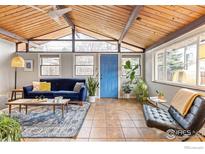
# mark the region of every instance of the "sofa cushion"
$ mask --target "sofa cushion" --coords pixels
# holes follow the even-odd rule
[[[60,90],[62,91],[53,91],[54,98],[55,97],[62,96],[63,98],[72,99],[72,100],[75,99],[79,99],[79,93],[72,91],[66,91]]]
[[[30,91],[29,90],[28,95],[30,98],[35,98],[36,96],[40,97],[38,96],[43,96],[47,98],[53,98],[54,96],[53,97],[53,92],[49,91]]]
[[[47,91],[51,91],[51,83],[47,82],[40,82],[40,86],[39,91],[45,91],[43,92]]]
[[[161,130],[166,131],[169,129],[179,130],[183,130],[182,129],[175,121],[167,110],[162,109],[150,106],[151,105],[143,105],[143,110],[147,126],[150,127],[152,127],[157,128]]]
[[[76,83],[73,90],[74,91],[79,93],[81,89],[81,87],[85,84],[82,82],[76,82]]]
[[[40,82],[33,81],[32,84],[33,86],[33,90],[31,91],[39,91],[40,87]]]

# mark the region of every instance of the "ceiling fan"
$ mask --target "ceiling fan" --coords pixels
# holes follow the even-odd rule
[[[61,17],[65,14],[73,10],[71,9],[73,8],[66,8],[58,9],[55,4],[52,9],[48,11],[48,12],[34,5],[27,5],[30,7],[43,13],[47,13],[51,19],[52,19],[60,25],[61,25],[60,17]]]

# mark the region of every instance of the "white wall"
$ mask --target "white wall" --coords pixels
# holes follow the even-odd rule
[[[24,69],[18,69],[17,78],[17,87],[21,88],[24,86],[33,84],[32,83],[32,81],[39,81],[40,77],[39,76],[39,53],[21,53],[23,54],[19,54],[26,60],[33,60],[34,64],[34,71],[32,72],[25,72]],[[60,54],[61,60],[61,77],[66,78],[72,77],[79,78],[87,78],[87,76],[75,76],[75,63],[74,59],[75,55],[79,55],[78,53],[62,53],[64,54]],[[94,53],[86,53],[80,54],[81,55],[94,55],[94,66],[95,64],[94,72],[95,70],[94,74],[100,74],[100,70],[99,63],[100,54]],[[118,83],[119,89],[118,87],[119,91],[118,93],[120,98],[122,95],[122,93],[120,91],[121,83],[120,78],[121,80],[121,74],[120,69],[121,70],[120,60],[119,62],[119,69],[118,71],[120,72],[119,74],[119,85]],[[120,59],[122,54],[119,54],[119,61]],[[143,60],[143,55],[142,57],[142,62]],[[143,71],[143,66],[142,69]],[[99,95],[99,90],[98,93]],[[118,54],[117,52],[116,54]]]
[[[33,60],[34,65],[33,68],[33,72],[27,72],[22,68],[18,69],[17,76],[17,87],[22,88],[22,87],[27,85],[31,85],[33,81],[39,81],[40,77],[39,76],[39,54],[35,53],[21,53],[20,55],[26,60]],[[61,72],[62,72],[61,77],[73,77],[73,58],[72,54],[61,54],[61,63],[62,67]]]
[[[1,39],[0,40],[0,94],[6,94],[11,91],[12,88],[14,88],[14,71],[12,67],[11,69],[11,59],[13,55],[15,52],[15,43],[12,43],[8,41]]]

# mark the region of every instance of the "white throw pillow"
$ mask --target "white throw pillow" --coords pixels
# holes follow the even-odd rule
[[[79,93],[81,88],[84,84],[83,82],[76,82],[76,83],[73,90],[74,91]]]
[[[40,82],[33,81],[35,82],[31,83],[33,84],[33,90],[31,91],[39,91],[40,89]]]

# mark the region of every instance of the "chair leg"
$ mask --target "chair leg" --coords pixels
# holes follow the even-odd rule
[[[188,136],[188,137],[182,140],[182,142],[185,142],[189,140],[192,136]]]
[[[205,137],[205,135],[201,134],[203,133],[198,132],[195,134],[191,135],[181,141],[184,142],[185,142],[189,140],[192,136],[196,135],[202,143],[203,141],[204,140],[200,137]]]
[[[199,135],[205,138],[205,135],[199,132],[198,133]]]

